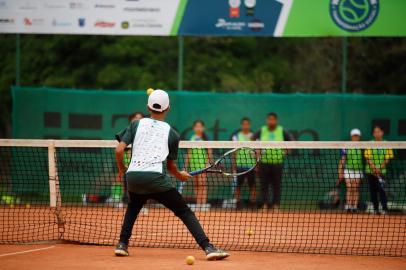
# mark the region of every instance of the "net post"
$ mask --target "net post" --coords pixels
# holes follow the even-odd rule
[[[49,180],[50,200],[50,204],[51,210],[53,210],[57,220],[58,229],[59,233],[59,239],[63,239],[64,229],[64,224],[65,224],[63,216],[61,212],[61,197],[59,181],[57,167],[56,151],[55,140],[49,140],[48,149],[48,160]]]
[[[49,178],[50,200],[50,207],[53,208],[57,208],[60,204],[59,180],[58,177],[56,163],[56,156],[55,143],[54,139],[49,141],[48,150],[48,160]]]

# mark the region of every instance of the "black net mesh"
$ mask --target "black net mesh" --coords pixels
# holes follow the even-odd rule
[[[402,149],[375,149],[371,145],[370,149],[298,149],[257,149],[257,154],[261,156],[258,166],[251,173],[238,177],[229,177],[216,173],[201,174],[184,183],[172,179],[174,187],[180,192],[200,221],[211,241],[220,247],[230,250],[291,252],[338,254],[406,256],[406,158]],[[117,178],[114,147],[55,147],[56,178],[49,175],[48,147],[21,147],[9,145],[0,147],[0,243],[4,244],[59,240],[105,245],[117,244],[127,200],[123,181]],[[131,246],[189,248],[198,247],[182,222],[167,209],[150,199],[138,216],[130,242]],[[178,167],[188,170],[200,169],[230,149],[222,148],[211,148],[195,149],[181,149],[177,161]],[[224,161],[233,171],[242,170],[246,161],[243,156],[232,155]],[[56,194],[50,195],[50,183],[54,179]],[[57,201],[52,206],[51,197]]]

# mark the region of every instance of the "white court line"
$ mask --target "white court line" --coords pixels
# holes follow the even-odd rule
[[[29,253],[39,251],[50,249],[56,247],[54,246],[51,246],[47,247],[35,249],[28,250],[16,252],[12,253],[0,254],[0,257],[2,257],[16,255],[27,253]]]

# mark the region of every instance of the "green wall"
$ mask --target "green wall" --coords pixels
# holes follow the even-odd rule
[[[177,129],[183,138],[188,138],[193,121],[198,118],[205,120],[208,136],[213,140],[227,140],[238,127],[240,118],[247,116],[252,119],[253,130],[257,130],[265,121],[266,114],[271,111],[278,113],[281,125],[291,131],[294,136],[300,140],[347,140],[350,128],[358,127],[365,134],[364,139],[370,139],[369,132],[374,121],[384,124],[388,134],[387,139],[394,140],[406,140],[406,96],[381,95],[333,94],[249,94],[238,93],[231,94],[203,92],[170,91],[171,109],[167,121]],[[135,111],[146,111],[147,96],[145,91],[128,91],[82,90],[26,87],[13,87],[13,138],[59,138],[63,139],[76,138],[113,139],[115,133],[128,125],[127,115]]]

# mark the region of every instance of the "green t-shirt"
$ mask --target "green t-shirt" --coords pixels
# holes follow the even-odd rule
[[[132,145],[131,153],[133,153],[126,175],[128,190],[137,194],[148,194],[164,192],[174,187],[169,176],[167,175],[166,164],[166,159],[177,160],[180,137],[176,131],[165,122],[147,118],[144,119],[132,122],[126,129],[116,134],[116,139],[120,142],[124,142],[128,145]],[[158,146],[167,143],[168,152],[162,152]],[[142,134],[136,134],[141,124]],[[161,158],[156,161],[153,159],[157,156]],[[150,164],[147,163],[151,160],[155,161]],[[143,146],[148,146],[147,149],[143,149]],[[143,167],[138,167],[141,162]],[[158,163],[162,160],[161,164]]]

